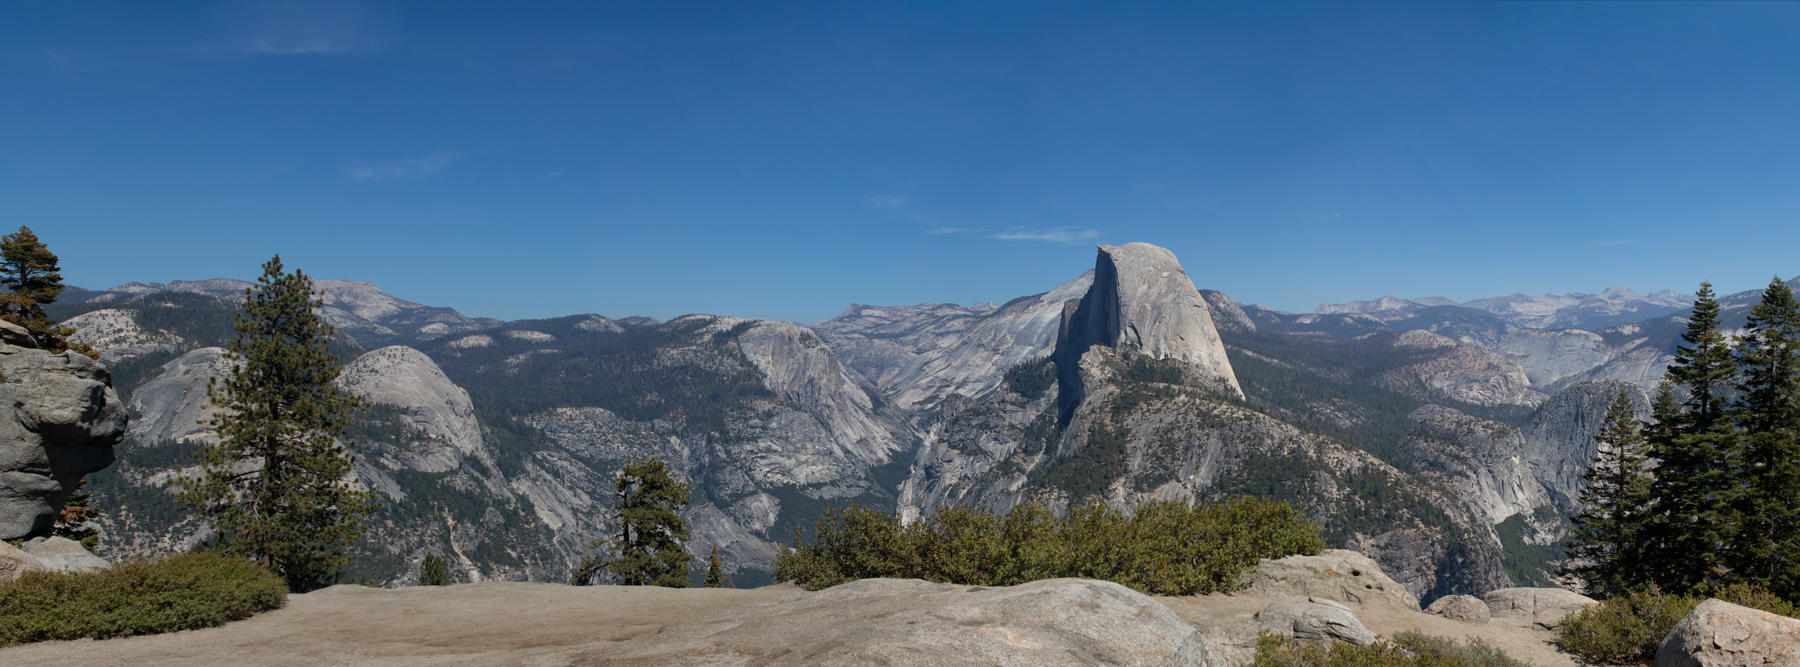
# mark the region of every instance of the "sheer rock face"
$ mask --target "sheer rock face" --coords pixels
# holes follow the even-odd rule
[[[1064,388],[1061,406],[1065,420],[1082,398],[1080,371],[1081,357],[1093,346],[1130,347],[1154,359],[1172,359],[1187,362],[1240,398],[1244,397],[1204,297],[1199,293],[1171,251],[1146,243],[1132,243],[1120,246],[1099,246],[1092,286],[1079,302],[1066,303],[1055,354]]]
[[[114,461],[113,447],[125,434],[127,418],[125,409],[110,385],[110,376],[102,364],[72,351],[58,354],[0,344],[0,434],[0,540],[46,534],[54,523],[55,515],[85,475],[107,467]]]
[[[737,345],[747,359],[761,371],[766,387],[790,405],[805,413],[821,432],[826,438],[809,441],[827,445],[834,463],[846,462],[864,466],[878,465],[891,459],[903,446],[895,436],[897,423],[881,418],[869,393],[838,360],[835,354],[812,331],[788,322],[752,321],[751,325],[736,337]],[[743,322],[721,317],[722,330],[727,330]],[[823,480],[795,479],[802,484]]]
[[[210,423],[217,412],[210,404],[207,394],[208,381],[223,380],[231,373],[231,362],[225,358],[225,349],[217,347],[201,347],[164,364],[156,375],[131,392],[130,412],[139,416],[131,422],[129,432],[132,443],[141,446],[153,446],[169,442],[215,442],[218,436]]]
[[[457,469],[465,457],[476,457],[492,463],[481,438],[481,429],[467,391],[453,383],[429,357],[414,349],[402,346],[390,346],[367,353],[344,367],[338,380],[339,387],[374,404],[391,406],[400,409],[399,419],[410,431],[424,436],[395,449],[393,454],[404,467],[426,473],[439,473]]]
[[[1414,430],[1397,444],[1399,456],[1410,462],[1415,474],[1447,483],[1459,501],[1491,525],[1520,513],[1529,517],[1541,508],[1569,516],[1579,511],[1579,495],[1585,484],[1583,477],[1596,451],[1595,437],[1602,428],[1606,412],[1621,390],[1628,392],[1642,417],[1648,413],[1648,398],[1637,386],[1622,382],[1596,382],[1573,386],[1546,400],[1518,428],[1436,405],[1427,405],[1413,412]],[[1532,544],[1550,544],[1563,536],[1559,526],[1553,532],[1526,538]]]
[[[1533,476],[1541,482],[1558,508],[1571,515],[1578,511],[1580,491],[1587,485],[1583,477],[1592,464],[1598,446],[1595,439],[1603,429],[1606,414],[1621,391],[1625,392],[1633,403],[1638,419],[1648,419],[1651,397],[1638,385],[1621,381],[1601,381],[1575,385],[1561,391],[1538,407],[1519,429],[1527,446],[1521,453]]]

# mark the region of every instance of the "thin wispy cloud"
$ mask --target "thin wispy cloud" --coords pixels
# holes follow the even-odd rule
[[[196,51],[203,56],[221,58],[264,56],[306,56],[339,55],[378,51],[389,41],[386,21],[370,6],[355,2],[240,2],[219,6],[214,14],[215,26],[212,36],[196,45]]]
[[[566,172],[562,170],[554,170],[549,172],[548,172],[539,177],[540,180],[547,180],[557,178],[563,176]]]
[[[1030,241],[1054,243],[1073,243],[1088,242],[1100,237],[1102,233],[1098,230],[1082,227],[1063,227],[1039,229],[1035,228],[1014,227],[1001,230],[989,228],[938,227],[925,230],[924,234],[935,235],[969,235],[1004,241]]]
[[[475,154],[475,151],[439,150],[426,155],[399,159],[375,164],[361,165],[346,170],[346,175],[354,180],[375,181],[391,181],[427,177],[440,173],[454,164]]]
[[[60,72],[66,73],[70,73],[82,71],[62,50],[48,47],[43,47],[41,52],[47,62],[55,69]]]
[[[900,195],[884,194],[870,197],[868,201],[871,206],[878,209],[889,209],[901,207],[908,203],[908,198]]]
[[[1087,241],[1100,237],[1101,232],[1092,228],[1069,227],[1046,229],[1032,229],[1014,228],[992,234],[988,238],[1006,241],[1032,241],[1056,243],[1073,243]]]

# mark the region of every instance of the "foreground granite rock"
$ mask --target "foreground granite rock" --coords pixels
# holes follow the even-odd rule
[[[1487,624],[1491,617],[1491,612],[1485,602],[1478,598],[1466,595],[1448,595],[1435,601],[1424,611],[1428,613],[1473,624]]]
[[[49,567],[36,557],[5,542],[0,542],[0,582],[6,582],[16,580],[28,572],[39,572],[50,571]]]
[[[1699,605],[1676,625],[1666,637],[1656,653],[1654,664],[1658,667],[1705,667],[1779,665],[1784,666],[1800,665],[1800,620],[1790,618],[1709,598]]]
[[[1417,599],[1403,586],[1386,575],[1374,561],[1355,551],[1333,549],[1316,556],[1295,556],[1263,561],[1244,578],[1250,590],[1269,595],[1286,595],[1322,598],[1357,606],[1377,606],[1410,611],[1419,611]]]
[[[701,619],[677,623],[657,632],[657,642],[622,653],[594,654],[597,660],[632,663],[737,664],[747,663],[932,665],[949,664],[1023,665],[1060,664],[1164,665],[1225,665],[1210,641],[1164,605],[1147,596],[1110,582],[1073,579],[1046,580],[1010,587],[984,588],[910,580],[881,579],[856,581],[811,594],[733,609]]]
[[[111,564],[86,550],[79,542],[58,536],[56,537],[33,539],[25,544],[24,551],[37,559],[52,571],[65,572],[87,572],[109,568]]]
[[[1536,625],[1549,629],[1557,628],[1565,617],[1589,605],[1598,604],[1595,600],[1570,591],[1556,588],[1507,588],[1488,592],[1483,598],[1492,616],[1520,617],[1528,619]]]
[[[125,434],[126,412],[110,385],[110,375],[97,361],[72,351],[59,354],[0,343],[0,433],[0,540],[48,534],[58,511],[84,475],[104,468],[114,461],[113,447]]]
[[[1254,616],[1258,630],[1272,632],[1304,641],[1340,641],[1364,646],[1374,643],[1376,635],[1368,630],[1349,608],[1333,600],[1313,598],[1305,600],[1293,599],[1276,601]]]

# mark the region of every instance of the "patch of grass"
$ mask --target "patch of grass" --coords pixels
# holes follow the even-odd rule
[[[18,580],[0,585],[0,645],[85,638],[103,638],[160,633],[211,627],[284,605],[288,590],[280,577],[244,559],[207,552],[191,552],[151,560],[124,563],[110,569],[86,573],[29,573]]]
[[[1450,639],[1406,632],[1364,647],[1341,642],[1305,643],[1265,631],[1259,638],[1253,667],[1527,667],[1528,663],[1512,659],[1496,648],[1476,638],[1462,644]]]
[[[1594,662],[1618,664],[1647,664],[1654,656],[1662,641],[1678,622],[1709,596],[1670,594],[1651,589],[1613,597],[1572,614],[1558,629],[1558,642],[1566,649]],[[1790,617],[1800,616],[1800,609],[1768,592],[1742,585],[1736,585],[1713,591],[1710,596],[1732,603]]]

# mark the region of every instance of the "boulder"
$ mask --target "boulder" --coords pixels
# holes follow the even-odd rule
[[[1438,599],[1425,609],[1426,613],[1474,624],[1486,624],[1490,619],[1491,613],[1489,608],[1483,600],[1467,595],[1449,595]]]
[[[1269,631],[1301,640],[1320,641],[1341,641],[1364,646],[1371,644],[1376,640],[1375,634],[1367,629],[1348,607],[1331,600],[1314,598],[1305,600],[1293,599],[1276,601],[1254,616],[1254,621],[1260,631]]]
[[[48,534],[58,511],[84,475],[104,468],[113,462],[112,446],[124,436],[127,414],[110,385],[110,376],[100,363],[82,354],[68,352],[57,354],[0,343],[0,425],[0,540]]]
[[[28,330],[21,326],[11,322],[0,320],[0,343],[26,348],[37,348],[36,342]]]
[[[50,571],[50,568],[36,557],[5,542],[0,542],[0,582],[6,582],[18,579],[26,572],[37,572]]]
[[[1706,667],[1725,666],[1800,665],[1800,620],[1790,618],[1709,598],[1699,605],[1678,623],[1664,639],[1655,656],[1656,667]]]
[[[1508,588],[1491,591],[1482,597],[1492,617],[1525,618],[1536,625],[1549,629],[1557,629],[1564,617],[1589,605],[1598,604],[1595,600],[1570,591],[1557,588]]]
[[[1296,556],[1262,561],[1245,579],[1248,589],[1270,595],[1329,599],[1358,607],[1375,606],[1412,611],[1419,611],[1418,601],[1406,588],[1383,573],[1374,561],[1359,553],[1347,550],[1327,550],[1316,556]]]
[[[33,539],[25,544],[24,551],[35,557],[51,570],[63,572],[83,572],[107,569],[111,564],[86,550],[79,542],[62,537],[54,537]]]
[[[642,664],[746,664],[750,663],[931,665],[952,664],[1021,665],[1062,664],[1164,665],[1225,665],[1211,642],[1164,605],[1147,596],[1111,582],[1076,579],[1045,580],[1009,587],[988,588],[893,579],[856,581],[817,592],[727,610],[669,625],[647,640],[571,657],[573,662],[595,661]]]

